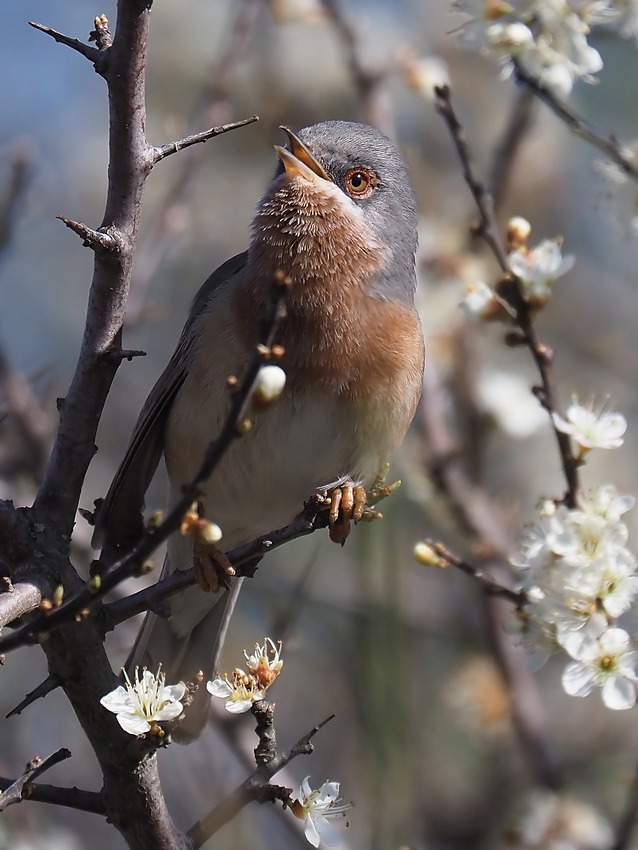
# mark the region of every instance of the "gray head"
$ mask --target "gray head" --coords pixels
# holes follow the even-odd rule
[[[327,121],[302,129],[297,135],[283,127],[288,137],[288,149],[276,146],[279,162],[274,178],[263,199],[254,223],[254,240],[267,239],[271,245],[290,236],[289,250],[298,253],[300,241],[307,255],[329,253],[328,245],[334,246],[334,254],[348,252],[348,242],[366,245],[383,253],[383,262],[376,268],[371,288],[377,297],[412,300],[415,283],[415,255],[417,243],[417,221],[414,197],[403,158],[391,141],[379,131],[364,124],[341,121]],[[307,245],[312,238],[315,245]]]

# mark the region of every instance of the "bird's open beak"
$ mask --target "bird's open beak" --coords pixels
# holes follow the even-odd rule
[[[274,146],[277,154],[284,166],[286,173],[291,176],[300,176],[310,181],[321,179],[333,182],[330,176],[305,144],[289,129],[282,126],[281,129],[288,135],[290,150],[278,145]]]

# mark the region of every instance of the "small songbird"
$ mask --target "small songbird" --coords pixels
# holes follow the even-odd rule
[[[221,526],[225,552],[293,520],[313,493],[342,493],[341,487],[369,486],[404,437],[420,398],[424,360],[422,331],[415,306],[417,226],[415,203],[404,161],[389,139],[368,125],[329,120],[294,133],[286,129],[288,148],[275,146],[279,166],[256,210],[249,249],[222,264],[197,292],[177,348],[142,409],[127,452],[97,517],[97,538],[117,548],[129,545],[141,535],[144,496],[163,453],[170,483],[169,507],[198,470],[207,446],[219,433],[229,409],[228,376],[240,376],[255,353],[258,321],[270,300],[274,276],[283,274],[292,280],[286,300],[286,315],[275,340],[285,349],[280,363],[287,376],[281,399],[257,418],[251,431],[230,446],[199,498],[204,516]],[[232,578],[230,590],[211,593],[194,586],[170,598],[170,619],[148,614],[128,663],[155,670],[160,662],[169,682],[192,679],[199,669],[210,679],[217,661],[221,627],[243,581]],[[176,534],[169,541],[163,575],[194,565],[193,536]],[[178,730],[178,737],[192,739],[199,734],[208,714],[207,693],[203,687]]]

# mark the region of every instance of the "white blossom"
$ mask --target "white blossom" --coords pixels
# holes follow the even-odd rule
[[[312,846],[317,847],[323,842],[329,846],[335,846],[341,842],[339,833],[329,821],[334,818],[342,815],[350,808],[352,804],[339,802],[340,782],[327,781],[317,790],[312,790],[309,783],[310,777],[306,777],[301,784],[298,794],[298,798],[293,801],[291,809],[295,816],[305,821],[305,837]]]
[[[549,422],[548,416],[531,392],[529,384],[517,374],[500,371],[489,371],[480,374],[476,383],[475,391],[479,408],[490,415],[502,431],[515,439],[523,439],[532,435]]]
[[[560,239],[546,239],[531,250],[523,248],[511,252],[508,257],[512,271],[522,282],[525,297],[535,306],[543,306],[549,299],[551,295],[551,288],[554,281],[569,271],[574,266],[574,255],[562,255]]]
[[[635,683],[638,679],[636,668],[638,661],[638,653],[630,648],[630,638],[625,630],[613,627],[608,628],[604,617],[599,616],[594,628],[566,635],[562,642],[563,647],[574,660],[565,668],[562,678],[563,687],[567,694],[585,697],[596,687],[601,687],[603,701],[607,707],[617,710],[632,708],[636,701]]]
[[[626,419],[622,414],[601,409],[597,411],[581,405],[575,401],[569,406],[565,419],[556,413],[552,414],[554,425],[560,431],[572,437],[578,444],[582,453],[594,448],[610,449],[622,446],[627,425]]]
[[[230,676],[217,676],[211,681],[207,682],[206,687],[209,693],[214,696],[225,700],[225,709],[231,713],[243,713],[249,710],[255,702],[265,698],[265,690],[259,686],[255,678],[236,668]]]
[[[283,661],[281,657],[282,644],[280,641],[277,646],[269,637],[266,637],[263,645],[255,644],[255,652],[249,656],[244,649],[244,655],[246,659],[246,665],[251,674],[256,678],[259,684],[264,690],[268,688],[279,674],[283,666]]]
[[[460,309],[471,319],[477,321],[485,321],[495,318],[500,314],[502,309],[494,292],[485,281],[476,281],[467,287],[463,298],[459,305]]]
[[[156,675],[144,668],[140,677],[139,668],[135,668],[135,681],[131,682],[124,670],[125,686],[120,686],[101,698],[100,702],[106,708],[117,715],[117,721],[126,732],[133,735],[143,735],[152,729],[152,724],[175,719],[182,713],[183,707],[181,701],[186,689],[183,682],[169,686],[165,685],[165,676],[159,668]]]

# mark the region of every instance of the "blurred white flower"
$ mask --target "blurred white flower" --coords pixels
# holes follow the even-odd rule
[[[230,676],[217,676],[211,681],[207,682],[206,687],[209,693],[214,696],[225,700],[225,709],[231,713],[243,713],[249,710],[255,702],[262,700],[265,696],[265,690],[261,688],[255,678],[237,667]]]
[[[617,14],[615,24],[622,37],[638,39],[638,0],[614,0],[613,4]]]
[[[485,321],[497,318],[502,313],[502,308],[493,290],[484,281],[477,281],[467,286],[464,296],[458,307],[471,319],[477,321]]]
[[[514,439],[525,439],[549,423],[548,415],[533,395],[527,382],[517,374],[498,371],[486,371],[479,375],[475,389],[477,403],[480,409],[492,417],[500,429]]]
[[[553,413],[552,417],[555,427],[560,431],[572,437],[577,443],[582,454],[594,448],[610,449],[622,446],[627,426],[626,418],[621,414],[601,409],[597,412],[574,401],[569,407],[565,419],[557,413]]]
[[[617,711],[633,707],[636,701],[636,690],[638,653],[630,648],[630,639],[627,632],[618,628],[608,628],[605,617],[599,616],[591,628],[565,635],[562,641],[563,648],[576,660],[567,665],[562,676],[562,686],[569,695],[585,697],[596,687],[602,687],[602,700],[606,706]]]
[[[409,48],[403,48],[398,55],[397,60],[404,80],[407,85],[428,101],[434,101],[434,89],[448,85],[450,81],[448,69],[444,60],[436,56],[418,56]]]
[[[100,703],[106,708],[117,715],[117,721],[126,732],[132,735],[143,735],[150,731],[154,723],[176,719],[183,711],[181,700],[186,690],[184,682],[169,686],[165,685],[165,676],[159,668],[156,675],[144,668],[140,679],[139,668],[135,668],[135,679],[133,684],[124,670],[125,686],[120,686],[100,699]]]
[[[562,239],[546,239],[531,250],[523,248],[511,252],[508,256],[512,272],[521,280],[525,297],[533,306],[543,306],[549,299],[551,295],[551,288],[554,281],[569,271],[574,266],[574,255],[563,256],[561,250]]]
[[[312,790],[309,783],[310,777],[306,777],[301,784],[298,794],[298,798],[294,800],[291,806],[291,810],[295,816],[305,821],[305,837],[312,846],[317,847],[323,842],[329,846],[335,846],[341,842],[340,834],[329,820],[342,815],[352,806],[348,803],[340,803],[339,798],[340,783],[332,781],[325,782],[319,790]]]
[[[610,823],[591,806],[575,798],[546,791],[534,791],[529,796],[523,809],[515,820],[507,826],[507,837],[504,850],[568,850],[606,850],[613,845],[614,831]]]

